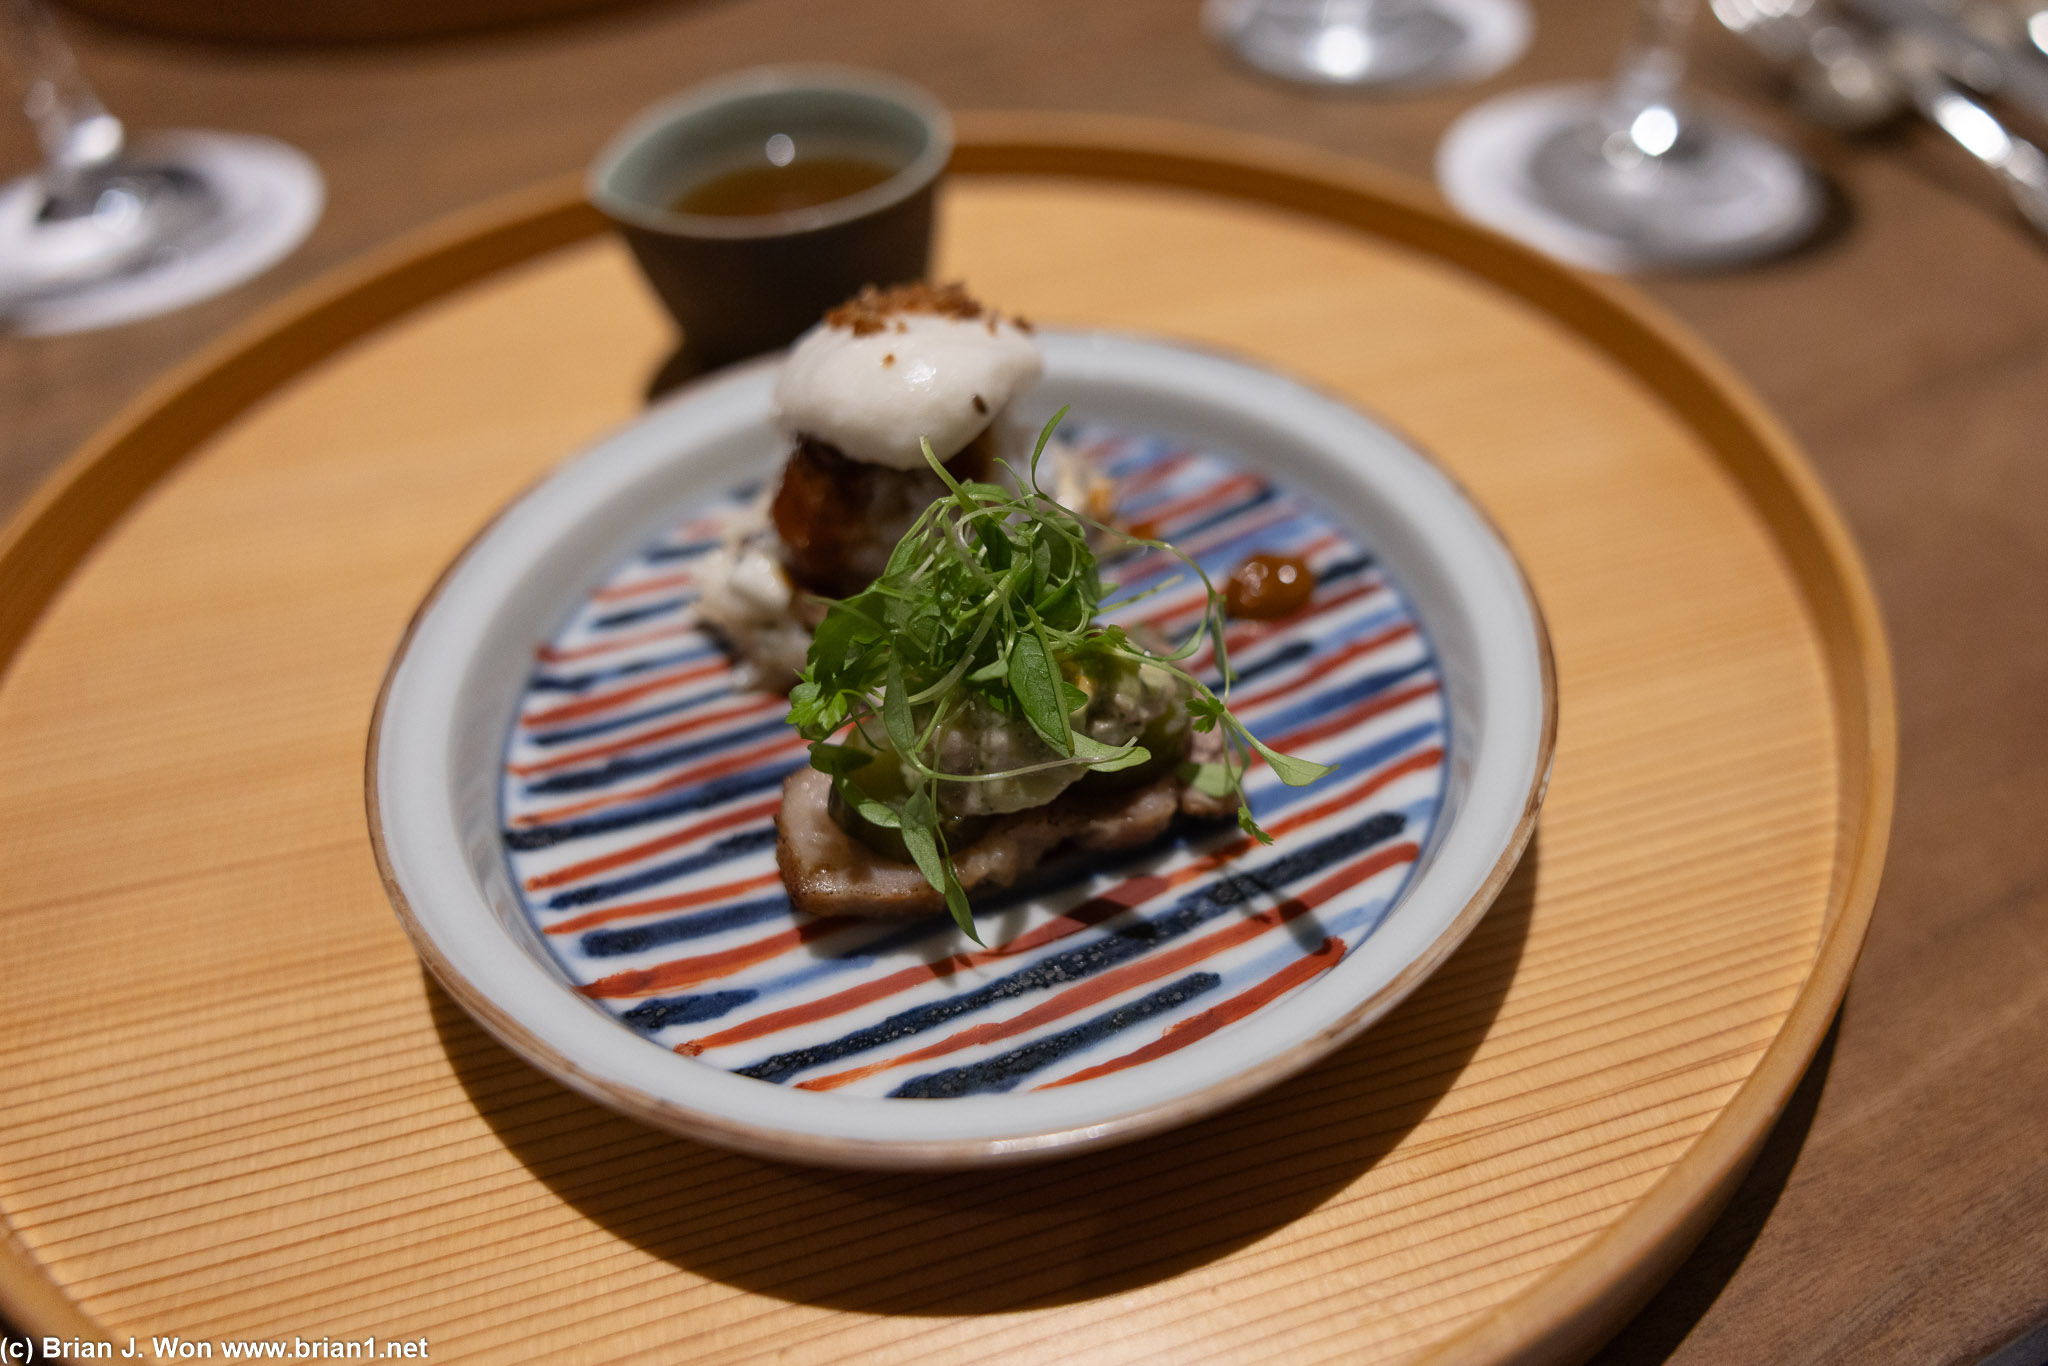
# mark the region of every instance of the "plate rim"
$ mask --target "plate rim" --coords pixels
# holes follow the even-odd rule
[[[387,665],[373,708],[363,769],[365,815],[380,882],[413,948],[451,997],[521,1059],[601,1103],[672,1133],[760,1156],[822,1166],[874,1170],[963,1168],[1045,1161],[1132,1141],[1223,1110],[1284,1081],[1357,1037],[1420,985],[1467,937],[1510,879],[1533,835],[1551,773],[1558,725],[1558,690],[1549,627],[1525,570],[1496,522],[1427,448],[1359,405],[1264,362],[1222,348],[1103,328],[1047,328],[1044,335],[1078,351],[1116,350],[1163,359],[1186,357],[1239,372],[1251,383],[1274,384],[1385,435],[1416,468],[1442,482],[1452,502],[1497,549],[1532,635],[1535,690],[1535,750],[1513,825],[1470,897],[1395,974],[1304,1038],[1206,1083],[1106,1119],[1023,1128],[991,1136],[911,1139],[813,1133],[740,1119],[719,1110],[700,1108],[589,1071],[542,1032],[519,1020],[452,960],[401,883],[386,827],[380,764],[392,694],[422,630],[456,578],[507,517],[574,466],[662,423],[671,411],[760,379],[781,361],[775,353],[699,377],[655,405],[571,451],[499,508],[449,561],[417,606]],[[541,964],[542,970],[559,978],[560,966]],[[1403,887],[1397,907],[1419,884]]]

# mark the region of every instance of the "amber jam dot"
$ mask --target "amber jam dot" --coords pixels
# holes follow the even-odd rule
[[[1230,616],[1253,620],[1267,620],[1288,616],[1300,610],[1307,602],[1316,587],[1316,577],[1305,561],[1299,557],[1259,553],[1246,558],[1229,577],[1225,597]]]

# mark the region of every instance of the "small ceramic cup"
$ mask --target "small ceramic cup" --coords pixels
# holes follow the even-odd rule
[[[619,228],[653,287],[684,332],[682,355],[690,370],[705,370],[784,345],[865,284],[886,285],[919,279],[928,271],[935,184],[952,153],[952,125],[941,103],[916,85],[880,74],[826,65],[755,68],[697,86],[646,111],[611,142],[589,172],[588,197]],[[671,206],[689,188],[756,164],[794,146],[796,154],[859,158],[896,169],[880,184],[813,207],[748,216],[681,213]]]

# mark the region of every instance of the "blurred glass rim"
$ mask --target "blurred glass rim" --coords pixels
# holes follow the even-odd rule
[[[675,236],[740,240],[778,237],[824,229],[854,221],[908,199],[936,179],[949,162],[954,144],[952,121],[943,103],[920,86],[902,78],[861,68],[823,64],[790,64],[750,68],[695,85],[644,110],[613,137],[593,162],[586,181],[586,195],[597,208],[616,221]],[[912,115],[926,130],[923,149],[889,178],[868,189],[819,205],[774,214],[742,216],[691,215],[623,193],[615,184],[638,151],[679,124],[732,101],[785,94],[800,96],[814,94],[853,96]],[[778,130],[763,124],[764,137]]]

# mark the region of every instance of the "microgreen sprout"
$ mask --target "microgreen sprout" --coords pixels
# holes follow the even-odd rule
[[[1112,661],[1163,668],[1182,683],[1192,729],[1224,732],[1220,760],[1183,765],[1182,777],[1210,797],[1238,797],[1237,821],[1249,836],[1270,844],[1243,795],[1250,753],[1261,755],[1285,784],[1303,786],[1331,771],[1328,766],[1277,753],[1253,736],[1227,709],[1230,677],[1221,596],[1198,564],[1166,542],[1139,537],[1076,514],[1049,497],[1037,481],[1040,460],[1066,408],[1042,428],[1024,478],[1004,462],[1018,488],[956,479],[924,442],[925,459],[947,487],[900,540],[881,575],[865,591],[829,604],[790,699],[789,722],[809,741],[812,766],[831,776],[839,798],[871,824],[899,832],[907,852],[966,933],[980,943],[941,823],[940,784],[994,782],[1062,766],[1113,771],[1145,763],[1153,756],[1135,740],[1108,746],[1072,724],[1089,695],[1071,680],[1090,664]],[[1116,624],[1098,624],[1104,589],[1087,533],[1091,529],[1174,556],[1200,580],[1208,598],[1198,627],[1171,651],[1151,651]],[[1058,758],[994,773],[950,773],[936,766],[936,736],[973,701],[1025,722]],[[899,756],[902,794],[884,801],[851,777],[885,749]],[[1222,696],[1183,666],[1211,639]],[[832,742],[850,726],[861,744]],[[1177,579],[1112,605],[1126,607]]]

